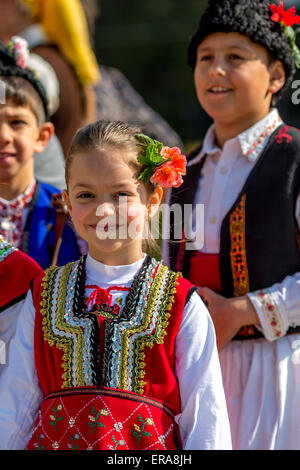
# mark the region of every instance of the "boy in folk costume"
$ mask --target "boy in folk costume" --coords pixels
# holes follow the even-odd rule
[[[14,38],[8,47],[1,45],[0,50],[0,79],[5,91],[5,103],[0,105],[0,232],[7,241],[29,255],[44,269],[53,264],[60,264],[77,259],[80,255],[75,235],[71,227],[65,224],[65,217],[59,206],[55,207],[55,198],[60,190],[50,185],[37,181],[34,177],[34,154],[42,151],[47,145],[54,131],[53,124],[48,121],[48,102],[46,94],[42,85],[31,70],[25,67],[28,54],[25,41]]]
[[[158,209],[162,196],[162,184],[180,186],[186,163],[178,148],[170,149],[140,133],[139,129],[120,122],[99,121],[79,130],[74,139],[66,163],[67,191],[63,194],[78,234],[88,243],[89,254],[61,268],[49,268],[34,284],[27,297],[10,352],[11,360],[0,381],[0,446],[4,449],[61,449],[129,450],[231,449],[231,438],[213,325],[208,312],[192,284],[145,253],[148,236],[143,236],[149,220]],[[165,183],[164,173],[170,174]]]
[[[168,258],[172,269],[182,270],[184,276],[199,287],[199,293],[206,302],[216,329],[223,379],[231,425],[233,449],[300,449],[300,412],[297,403],[300,391],[297,349],[300,343],[300,251],[299,244],[300,208],[300,132],[284,124],[274,106],[282,92],[291,82],[296,66],[300,66],[300,55],[296,45],[293,25],[300,22],[294,8],[284,10],[282,2],[273,4],[265,0],[212,0],[209,4],[188,47],[188,61],[194,72],[195,86],[199,102],[214,121],[205,137],[202,148],[195,149],[189,156],[186,180],[179,190],[173,189],[169,197],[170,203],[189,204],[204,204],[205,215],[204,232],[204,245],[179,243],[165,243],[163,258]],[[191,232],[192,222],[185,229],[185,238]]]

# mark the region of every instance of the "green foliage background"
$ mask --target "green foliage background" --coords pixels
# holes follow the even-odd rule
[[[204,134],[211,121],[201,108],[198,103],[194,89],[192,73],[186,61],[186,48],[190,37],[196,28],[200,17],[206,5],[206,0],[100,0],[100,15],[97,21],[94,39],[96,54],[100,63],[118,68],[122,72],[150,106],[162,115],[180,136],[185,144],[185,151],[202,140]],[[289,90],[279,105],[282,116],[288,124],[300,127],[300,105],[293,105],[291,99],[292,90]],[[294,79],[299,78],[299,71]]]

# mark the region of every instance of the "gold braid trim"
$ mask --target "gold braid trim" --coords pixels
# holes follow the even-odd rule
[[[121,337],[121,364],[119,370],[119,380],[120,386],[119,388],[124,390],[126,389],[127,375],[128,353],[129,349],[128,341],[129,343],[129,336],[141,331],[145,330],[148,326],[151,320],[153,312],[158,296],[160,287],[163,277],[168,269],[168,268],[160,264],[158,268],[150,290],[145,311],[142,320],[141,324],[129,328],[122,332]]]
[[[67,372],[67,367],[66,363],[67,359],[68,343],[69,342],[67,338],[58,338],[54,335],[51,324],[52,310],[52,305],[53,289],[55,282],[56,275],[58,274],[59,268],[57,267],[52,267],[45,270],[45,275],[42,281],[42,291],[41,295],[42,299],[40,303],[40,312],[43,317],[42,322],[42,328],[44,336],[44,341],[47,342],[50,347],[54,346],[64,351],[61,365],[64,372],[62,375],[63,383],[62,387],[67,387],[67,382],[65,381]]]
[[[233,280],[233,292],[234,296],[242,296],[249,292],[249,278],[246,253],[245,230],[245,207],[246,195],[245,193],[230,216],[230,232],[231,244],[230,253],[231,265]]]
[[[68,333],[73,333],[77,334],[78,346],[76,350],[76,361],[75,368],[77,376],[77,385],[84,385],[83,377],[82,358],[83,336],[81,328],[77,327],[73,327],[64,321],[65,301],[68,294],[67,290],[68,282],[73,263],[70,263],[63,268],[55,267],[48,268],[42,281],[42,291],[41,295],[42,299],[40,303],[40,310],[43,317],[42,326],[44,336],[44,340],[48,343],[50,347],[55,347],[63,351],[62,362],[61,366],[64,372],[61,377],[63,378],[62,388],[68,388],[73,386],[74,382],[72,373],[73,369],[72,365],[73,361],[74,345],[74,340],[65,336],[56,335],[52,327],[52,320],[54,317],[55,323],[55,327],[60,331]],[[61,269],[62,269],[58,290],[57,306],[53,305],[54,290],[56,279]]]
[[[167,333],[166,330],[169,324],[170,312],[174,302],[174,296],[177,290],[176,287],[178,284],[178,278],[181,277],[180,273],[169,272],[169,285],[166,289],[165,293],[165,297],[162,302],[159,314],[156,328],[154,334],[141,337],[136,339],[135,344],[135,354],[138,359],[134,373],[136,374],[139,380],[133,390],[135,393],[143,394],[146,383],[143,379],[146,375],[145,368],[146,365],[145,360],[145,354],[144,349],[147,347],[152,348],[154,344],[162,344]]]
[[[68,282],[74,263],[68,263],[63,269],[60,282],[58,298],[56,320],[55,324],[58,329],[68,334],[76,335],[75,365],[73,364],[74,340],[70,337],[69,350],[67,360],[67,372],[68,382],[67,387],[78,386],[85,386],[83,370],[83,351],[84,343],[83,332],[81,328],[77,326],[72,326],[70,323],[66,322],[64,317],[66,306],[65,307],[66,300],[69,294],[68,289]],[[74,383],[74,379],[72,375],[74,368],[76,373],[76,383]]]

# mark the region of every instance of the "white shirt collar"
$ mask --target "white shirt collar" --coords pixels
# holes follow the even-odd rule
[[[3,205],[8,206],[10,206],[11,210],[13,210],[13,207],[11,207],[12,205],[17,203],[29,194],[33,187],[36,183],[36,181],[34,178],[31,183],[29,185],[25,190],[25,191],[17,196],[13,199],[11,200],[7,200],[1,197],[0,196],[0,201]],[[17,210],[19,210],[18,207]]]
[[[242,154],[252,162],[255,162],[266,143],[271,133],[283,123],[277,109],[275,108],[269,112],[269,114],[248,129],[229,141],[226,142],[227,146],[230,143],[238,143]],[[220,154],[221,150],[217,145],[215,139],[215,127],[212,123],[206,134],[201,151],[195,158],[188,163],[189,166],[196,164],[206,155]]]
[[[87,278],[94,279],[97,283],[106,284],[118,284],[116,285],[126,284],[132,281],[132,280],[137,273],[141,267],[146,256],[145,255],[139,260],[131,264],[127,265],[114,266],[106,265],[97,260],[93,258],[88,253],[86,261],[86,268]]]

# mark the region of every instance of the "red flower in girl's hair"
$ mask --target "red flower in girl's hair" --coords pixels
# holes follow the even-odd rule
[[[183,180],[181,174],[176,171],[169,162],[167,162],[158,168],[150,179],[151,183],[156,183],[165,188],[169,188],[172,187],[176,188],[180,186],[182,184]]]
[[[146,184],[150,181],[155,184],[156,183],[165,188],[178,187],[183,183],[182,175],[186,175],[186,157],[183,155],[178,147],[172,147],[172,148],[165,146],[160,142],[152,139],[148,136],[144,134],[136,134],[135,137],[141,152],[137,158],[138,162],[142,165],[142,169],[138,177],[139,180],[143,180]]]
[[[155,171],[150,180],[152,183],[156,183],[165,188],[169,188],[172,187],[176,188],[180,186],[183,182],[182,175],[186,175],[186,158],[183,154],[182,156],[179,147],[168,148],[170,147],[162,147],[161,154],[166,161],[166,162],[161,164]]]
[[[161,155],[162,155],[164,159],[171,159],[170,162],[175,171],[179,172],[180,174],[185,175],[186,173],[186,162],[187,164],[186,158],[183,154],[182,156],[180,149],[178,147],[174,147],[170,148],[166,146],[164,146],[161,151]]]
[[[299,24],[300,22],[300,16],[296,16],[296,10],[294,6],[284,11],[283,4],[282,0],[279,6],[275,5],[269,5],[270,10],[273,14],[271,18],[274,22],[278,22],[281,23],[286,26],[292,26],[295,24]]]

